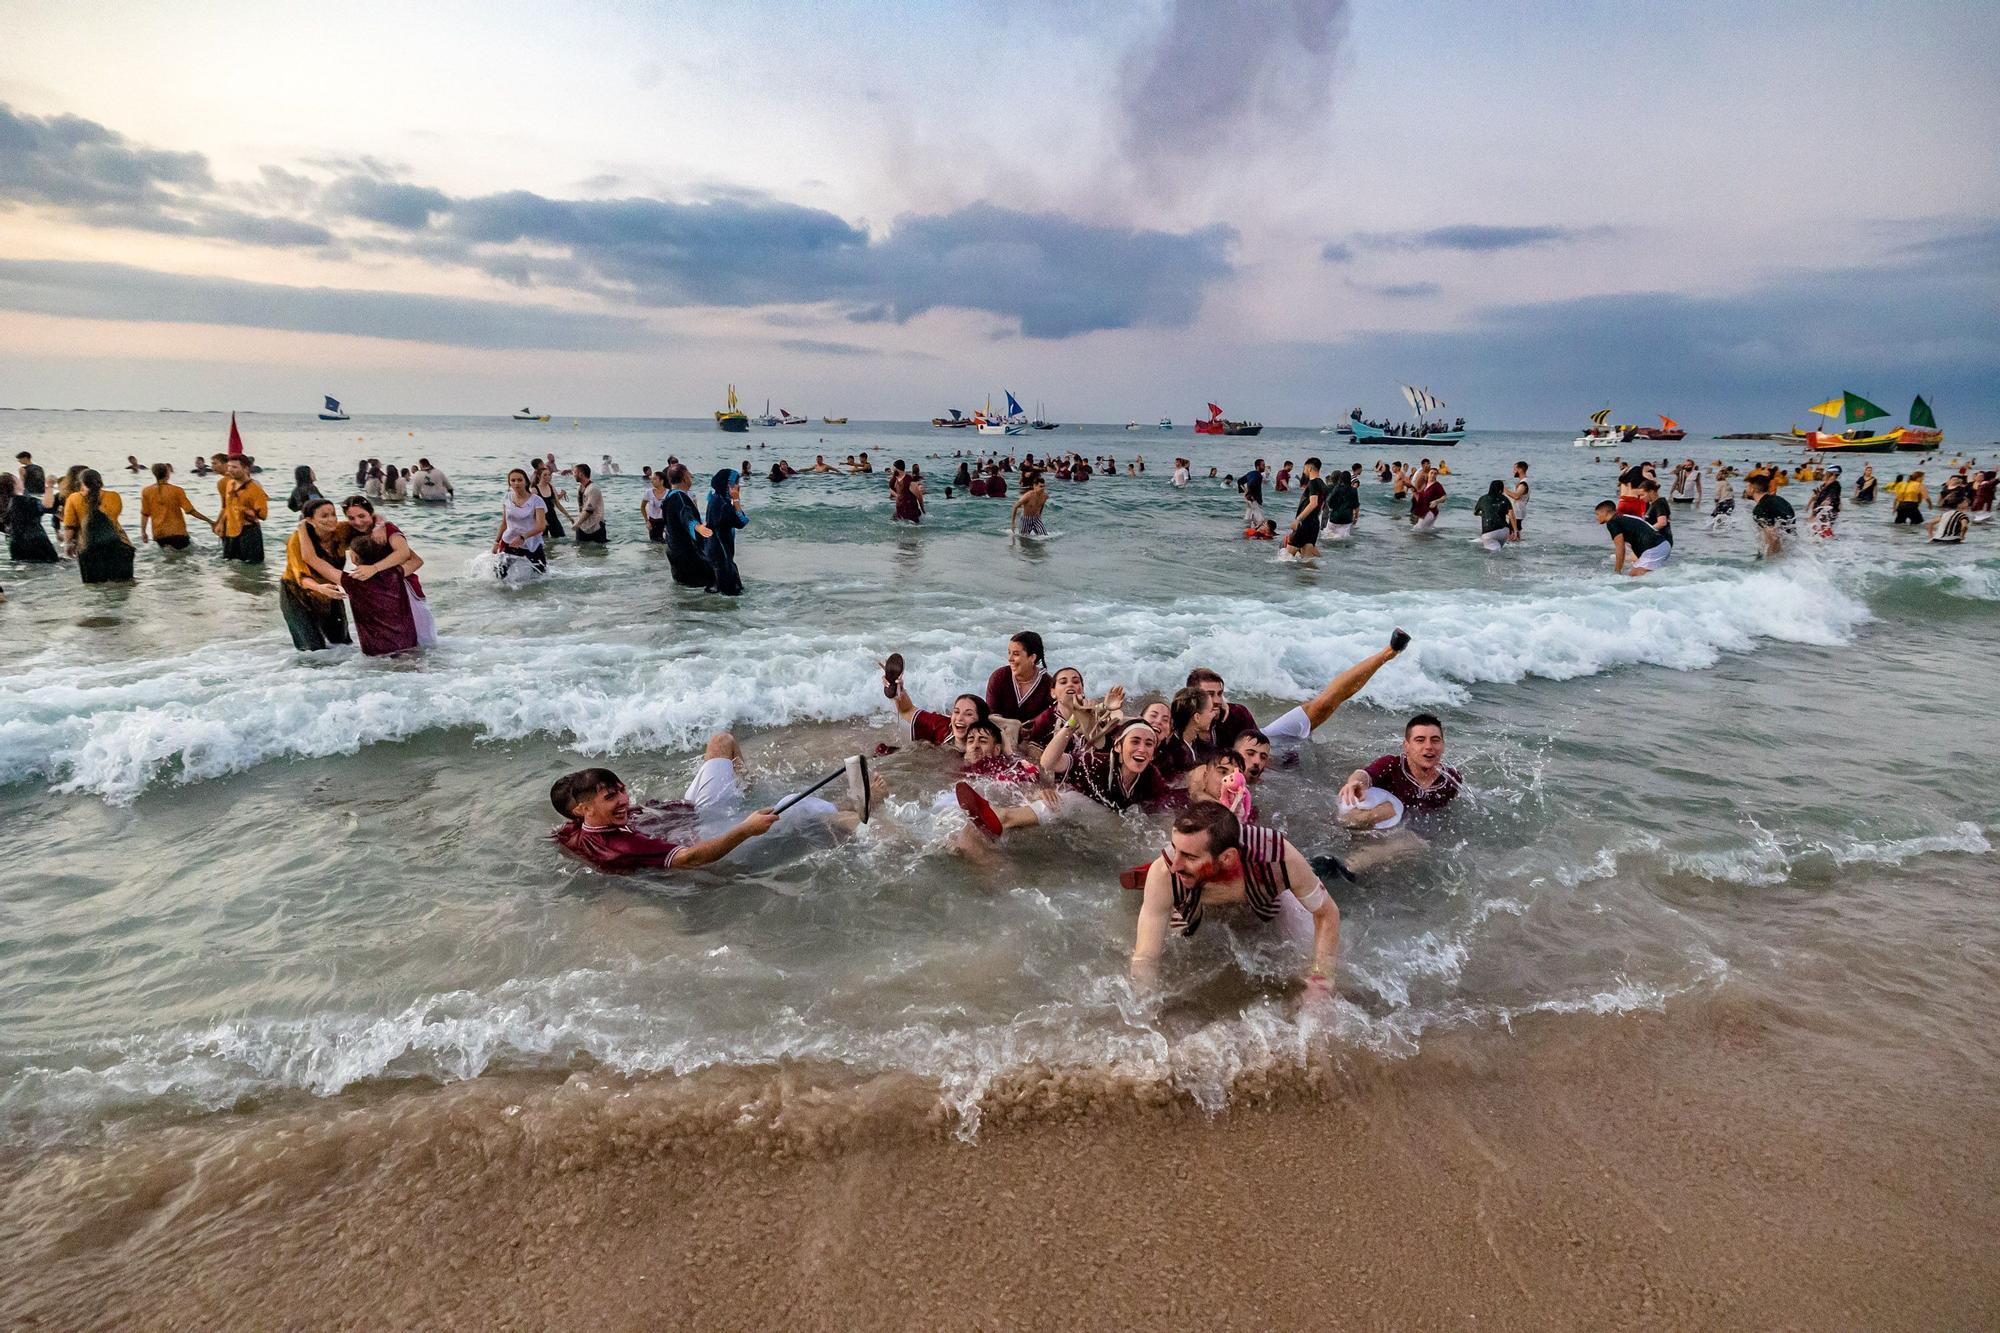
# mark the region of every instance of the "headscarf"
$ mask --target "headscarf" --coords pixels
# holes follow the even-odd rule
[[[734,527],[734,505],[729,494],[731,486],[735,484],[740,475],[735,469],[724,468],[713,475],[705,513],[705,524],[712,530],[720,531],[719,522]]]

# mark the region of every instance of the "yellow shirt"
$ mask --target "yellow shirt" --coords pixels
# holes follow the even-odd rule
[[[296,584],[308,578],[323,583],[329,581],[308,563],[305,556],[304,543],[309,539],[303,525],[291,534],[286,543],[286,557],[283,578]],[[351,528],[344,522],[337,525],[333,538],[322,547],[327,563],[339,566],[343,561],[351,536]]]
[[[62,525],[66,529],[75,528],[81,536],[86,516],[86,493],[80,489],[68,496],[63,508]],[[122,498],[117,492],[107,489],[101,492],[100,511],[115,523],[122,513]]]
[[[1920,502],[1924,497],[1925,488],[1923,482],[1911,481],[1906,481],[1891,488],[1896,498],[1903,502]]]
[[[239,537],[246,523],[263,521],[268,515],[268,498],[259,484],[253,479],[239,482],[226,477],[217,483],[222,502],[220,535],[224,537]]]
[[[196,512],[190,500],[183,489],[169,482],[158,482],[141,492],[140,514],[150,525],[150,531],[155,538],[186,536],[187,530],[183,515]]]

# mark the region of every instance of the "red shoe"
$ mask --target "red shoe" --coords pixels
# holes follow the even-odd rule
[[[1149,862],[1120,872],[1119,881],[1122,889],[1133,891],[1143,891],[1150,868],[1151,863]]]
[[[998,839],[1004,830],[1000,819],[989,802],[975,791],[968,783],[961,781],[954,787],[958,805],[971,817],[975,824],[992,837]]]

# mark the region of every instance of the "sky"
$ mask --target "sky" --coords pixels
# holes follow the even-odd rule
[[[0,405],[312,411],[330,393],[354,412],[705,416],[734,382],[748,404],[866,420],[924,418],[1010,391],[1058,421],[1190,420],[1212,399],[1233,416],[1299,426],[1402,411],[1399,383],[1422,384],[1477,426],[1566,429],[1607,405],[1621,421],[1668,413],[1697,433],[1784,428],[1844,388],[1901,411],[1920,392],[1953,433],[2000,435],[2000,7],[1940,3],[1680,5],[1277,0],[940,4],[431,4],[11,3],[0,53]]]

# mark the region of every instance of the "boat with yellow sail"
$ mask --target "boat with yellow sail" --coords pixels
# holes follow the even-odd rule
[[[726,410],[717,411],[713,413],[718,429],[726,432],[737,433],[746,433],[749,425],[747,416],[739,407],[737,392],[733,384],[728,387],[728,405]]]
[[[1825,421],[1839,416],[1850,429],[1844,432],[1833,432],[1822,429],[1802,430],[1794,426],[1790,432],[1796,440],[1812,449],[1843,452],[1893,452],[1903,437],[1903,430],[1897,429],[1875,434],[1859,424],[1888,416],[1888,411],[1858,395],[1844,390],[1841,395],[1814,406],[1811,410]]]

